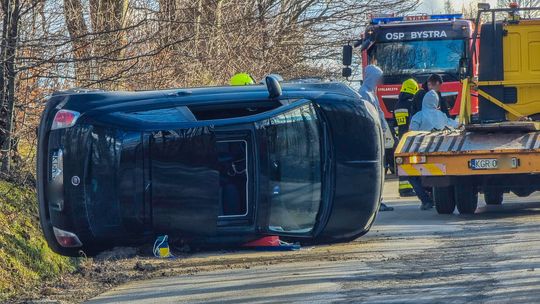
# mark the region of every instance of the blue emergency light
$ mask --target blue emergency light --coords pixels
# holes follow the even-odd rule
[[[463,18],[463,14],[442,14],[438,15],[431,15],[430,18],[432,20],[446,20],[461,19]]]
[[[376,17],[371,19],[371,24],[375,25],[378,24],[385,24],[395,22],[406,22],[417,21],[440,20],[445,20],[462,19],[464,14],[439,14],[437,15],[423,15],[413,16],[391,17]]]
[[[372,18],[371,23],[372,24],[384,24],[392,22],[396,22],[403,21],[404,19],[404,17],[382,17],[378,18]]]

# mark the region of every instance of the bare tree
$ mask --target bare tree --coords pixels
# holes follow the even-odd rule
[[[454,10],[452,5],[451,0],[445,0],[444,5],[444,9],[445,13],[449,14],[454,12]]]
[[[311,76],[326,77],[338,77],[340,70],[338,66],[341,45],[349,39],[359,37],[366,23],[368,14],[389,13],[403,13],[416,9],[418,0],[217,0],[0,0],[2,7],[2,40],[0,44],[0,137],[2,172],[31,172],[36,125],[43,105],[35,102],[51,92],[75,86],[108,89],[155,89],[159,88],[225,84],[232,75],[238,72],[248,72],[258,79],[269,73],[280,73],[286,78]],[[18,146],[30,159],[20,160]],[[12,164],[17,164],[17,170],[12,170]]]
[[[2,36],[0,47],[0,58],[1,62],[0,67],[0,135],[0,156],[1,163],[0,172],[9,172],[11,167],[12,138],[12,134],[14,130],[15,90],[15,82],[17,74],[15,68],[15,58],[18,45],[17,44],[18,29],[23,7],[19,0],[1,0],[1,7],[3,12],[2,31]]]
[[[497,2],[497,6],[506,8],[509,7],[511,3],[515,3],[520,7],[540,7],[540,0],[498,0]],[[522,16],[528,18],[532,18],[540,16],[540,11],[526,11],[528,12],[524,12],[520,13]]]

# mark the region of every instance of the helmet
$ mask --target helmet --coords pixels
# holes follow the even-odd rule
[[[245,73],[237,73],[239,74],[235,74],[230,80],[230,85],[233,86],[253,85],[255,83],[253,79],[249,74]]]
[[[418,84],[414,79],[410,78],[403,82],[400,92],[409,93],[414,95],[415,94],[418,92],[419,88]]]

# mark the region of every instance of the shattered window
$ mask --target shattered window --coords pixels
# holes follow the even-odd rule
[[[271,119],[267,122],[270,172],[271,208],[269,225],[270,230],[277,232],[302,233],[310,232],[315,224],[321,201],[321,159],[319,125],[315,110],[311,104],[284,113]]]

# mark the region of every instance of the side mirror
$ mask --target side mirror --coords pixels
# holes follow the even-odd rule
[[[282,94],[282,89],[280,84],[277,78],[273,76],[267,76],[265,79],[266,84],[270,99],[274,99],[279,98]]]
[[[348,66],[352,65],[353,53],[353,46],[349,45],[345,45],[343,48],[343,64],[344,66]]]
[[[343,68],[342,72],[342,76],[346,78],[347,78],[352,76],[352,69],[350,67],[346,67],[344,68]]]

